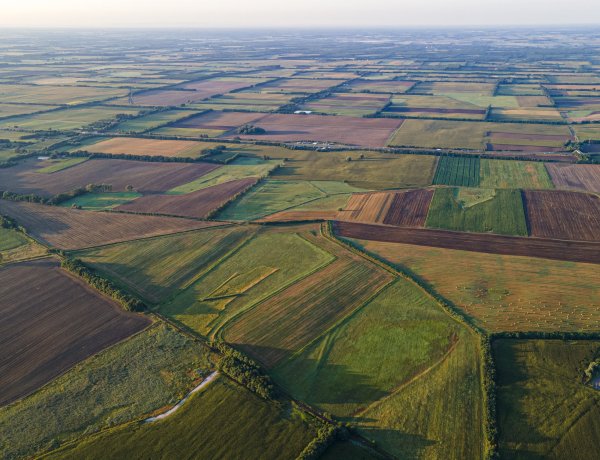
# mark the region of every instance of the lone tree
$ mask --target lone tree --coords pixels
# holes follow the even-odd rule
[[[237,132],[239,134],[252,134],[256,135],[259,134],[264,134],[266,133],[265,129],[259,127],[254,125],[248,124],[238,127]]]
[[[131,185],[127,185],[126,187],[126,191],[128,192],[132,192],[134,189],[135,188]]]

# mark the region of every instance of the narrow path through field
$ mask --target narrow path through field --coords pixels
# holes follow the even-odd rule
[[[187,400],[190,396],[206,386],[212,382],[218,375],[218,371],[214,371],[198,385],[194,388],[181,400],[172,408],[165,412],[156,416],[150,417],[144,420],[145,423],[149,423],[166,418],[176,412]]]

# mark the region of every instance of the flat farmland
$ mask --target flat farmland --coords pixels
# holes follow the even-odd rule
[[[86,146],[84,150],[94,153],[122,154],[155,156],[176,157],[185,157],[196,158],[200,156],[203,150],[209,147],[204,143],[182,140],[170,140],[122,137],[107,139],[91,145]]]
[[[215,211],[251,187],[256,183],[257,178],[247,178],[222,183],[185,194],[153,194],[144,196],[116,207],[115,210],[138,213],[161,214],[203,219],[207,218]]]
[[[123,121],[113,128],[110,131],[125,132],[131,132],[140,133],[148,131],[169,123],[172,123],[181,118],[186,117],[194,113],[188,110],[165,110],[153,113],[132,119]]]
[[[213,111],[183,120],[179,122],[172,124],[171,127],[177,129],[204,130],[215,131],[221,134],[246,124],[250,124],[258,120],[264,116],[263,114],[248,112],[228,112]]]
[[[414,190],[404,192],[378,192],[366,194],[353,194],[344,209],[338,213],[337,219],[344,220],[385,224],[412,227],[423,227],[434,191],[430,190]]]
[[[0,214],[8,215],[24,226],[31,235],[43,242],[60,249],[78,249],[125,241],[139,238],[179,232],[218,225],[219,223],[175,218],[118,213],[102,212],[68,209],[61,207],[0,200]]]
[[[480,186],[480,159],[477,157],[461,157],[441,156],[438,161],[437,166],[433,180],[433,185],[449,185],[475,187]]]
[[[353,92],[387,93],[403,93],[410,89],[416,83],[412,81],[392,80],[366,80],[358,79],[360,80],[355,80],[348,85],[348,88]]]
[[[464,93],[471,93],[477,95],[492,96],[494,85],[493,83],[461,82],[439,81],[434,81],[430,82],[422,82],[411,90],[415,94],[441,94]]]
[[[170,407],[196,384],[200,378],[215,368],[215,357],[207,348],[163,323],[156,323],[154,327],[150,327],[125,341],[116,344],[81,362],[30,396],[15,404],[0,408],[0,436],[4,442],[0,447],[0,454],[4,458],[17,458],[38,456],[58,443],[63,444],[88,434]]]
[[[391,263],[408,269],[459,308],[480,327],[492,332],[509,331],[594,331],[600,329],[600,289],[596,280],[599,266],[593,264],[558,261],[529,257],[502,255],[406,244],[359,240],[355,240],[368,252],[379,256]]]
[[[600,435],[600,392],[582,383],[583,371],[591,361],[598,358],[599,341],[521,340],[495,340],[493,346],[497,380],[497,405],[499,436],[499,452],[503,458],[596,458],[600,456],[600,446],[596,441]]]
[[[126,313],[113,302],[101,296],[86,285],[61,270],[55,260],[48,259],[14,264],[0,268],[0,308],[4,320],[0,328],[2,343],[0,361],[0,405],[4,405],[27,395],[85,358],[141,330],[150,324],[149,320],[136,314]]]
[[[34,242],[29,238],[23,234],[15,230],[0,227],[0,262],[5,263],[14,262],[20,260],[36,257],[46,254],[46,248]]]
[[[556,188],[561,189],[577,190],[591,192],[600,193],[600,165],[586,164],[571,164],[567,165],[550,163],[545,165],[548,172]]]
[[[351,93],[335,93],[327,97],[314,101],[302,106],[302,110],[309,110],[319,113],[340,115],[353,116],[360,116],[373,114],[384,107],[390,100],[389,95],[362,93],[357,94]]]
[[[427,217],[426,226],[432,228],[440,228],[459,231],[528,236],[523,204],[519,190],[463,188],[437,188],[433,197]]]
[[[523,196],[530,232],[532,236],[544,238],[551,238],[573,240],[600,241],[600,197],[591,194],[575,192],[555,191],[537,191],[527,190],[523,192]]]
[[[32,130],[42,130],[55,129],[66,130],[79,129],[96,122],[101,121],[114,119],[118,114],[135,115],[139,114],[139,109],[130,107],[121,107],[91,106],[93,107],[70,108],[37,114],[28,115],[15,118],[10,118],[0,121],[0,128],[11,128],[17,126],[21,129]]]
[[[256,306],[229,323],[222,333],[223,339],[246,352],[268,367],[272,367],[309,343],[329,328],[361,306],[374,294],[391,281],[391,274],[352,253],[337,247],[332,243],[328,242],[325,247],[336,255],[337,259],[325,267]]]
[[[575,262],[600,263],[600,244],[595,242],[555,240],[549,239],[517,237],[484,233],[470,233],[442,230],[411,228],[338,221],[334,223],[335,232],[344,237],[387,242],[405,243],[418,245],[506,255],[517,255]]]
[[[180,163],[146,162],[129,160],[107,159],[92,159],[66,169],[47,174],[39,174],[36,168],[37,164],[36,160],[22,162],[11,168],[0,169],[0,181],[5,189],[14,192],[25,194],[33,193],[47,197],[91,184],[111,184],[113,192],[125,192],[128,185],[132,186],[135,191],[142,193],[160,193],[197,179],[203,175],[217,168],[218,165],[207,163]]]
[[[361,153],[349,152],[329,152],[324,156],[322,152],[306,151],[294,152],[293,156],[283,151],[284,158],[288,158],[284,166],[275,171],[272,178],[283,180],[321,180],[346,182],[350,185],[366,189],[377,190],[404,187],[422,187],[430,185],[436,168],[437,160],[436,156],[418,155],[387,155],[375,152],[361,152],[364,156],[364,160],[355,161]],[[348,156],[354,160],[347,161]]]
[[[253,230],[240,227],[224,227],[172,235],[138,241],[132,241],[79,252],[76,256],[118,284],[134,292],[146,300],[155,303],[167,300],[171,296],[191,285],[210,264],[232,250],[253,234]],[[161,263],[157,264],[158,259]]]
[[[0,118],[2,118],[14,116],[27,114],[40,111],[47,110],[54,108],[56,106],[47,105],[43,105],[25,104],[21,105],[15,104],[6,104],[0,103]]]
[[[340,84],[343,81],[330,79],[312,79],[290,78],[283,78],[262,84],[256,87],[256,90],[263,92],[273,92],[277,93],[281,92],[286,93],[315,93]]]
[[[493,108],[490,113],[490,120],[503,121],[515,121],[519,120],[536,121],[552,121],[557,122],[562,121],[562,117],[557,109],[553,107],[523,107],[521,108],[515,108],[511,109],[507,108]]]
[[[479,186],[483,188],[517,188],[540,189],[552,189],[554,186],[543,163],[511,160],[480,159],[480,181]]]
[[[0,101],[14,103],[55,104],[78,104],[109,99],[127,94],[127,90],[120,88],[108,88],[76,86],[25,85],[4,84],[0,84]]]
[[[296,96],[293,94],[268,92],[262,93],[255,89],[246,90],[213,97],[207,100],[193,105],[195,107],[204,109],[223,110],[240,110],[258,112],[269,112],[274,111],[283,105],[288,103]]]
[[[59,206],[69,208],[74,206],[86,210],[92,210],[96,211],[113,209],[120,205],[134,200],[142,195],[136,192],[101,192],[97,193],[87,193],[60,203]]]
[[[403,120],[366,118],[339,116],[298,115],[291,114],[268,114],[255,124],[266,130],[266,134],[256,135],[241,135],[241,139],[261,139],[273,141],[311,141],[328,142],[369,147],[382,147],[386,146],[390,137],[401,124]]]
[[[376,439],[379,447],[400,458],[411,458],[416,451],[428,458],[440,458],[448,454],[448,446],[452,445],[451,451],[464,458],[478,456],[482,446],[481,431],[465,429],[481,424],[481,408],[479,398],[477,367],[478,362],[475,336],[451,318],[416,286],[408,280],[397,279],[337,327],[327,332],[289,360],[284,362],[273,371],[277,381],[295,397],[356,425],[361,434],[370,439]],[[423,399],[436,407],[426,415],[418,409]],[[461,382],[462,391],[441,382],[455,379]],[[403,404],[402,415],[394,419],[390,416],[398,404]],[[421,436],[427,438],[433,437],[439,441],[426,446],[420,444]],[[470,434],[456,438],[456,430],[463,431]],[[408,440],[403,432],[410,431],[414,435]],[[455,374],[451,366],[457,366],[460,370]],[[445,417],[437,417],[438,409]],[[366,414],[378,414],[375,419]],[[404,404],[413,397],[412,403]]]
[[[306,237],[318,231],[318,227],[312,225],[288,227],[283,231],[277,228],[262,230],[253,238],[236,247],[220,258],[214,261],[192,285],[179,293],[171,300],[160,305],[159,312],[191,328],[206,337],[214,338],[223,326],[242,312],[254,306],[314,272],[332,261],[334,257]]]

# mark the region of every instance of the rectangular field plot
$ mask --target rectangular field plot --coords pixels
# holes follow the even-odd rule
[[[32,193],[46,197],[65,192],[91,184],[110,184],[113,192],[125,192],[129,184],[136,191],[142,193],[160,193],[197,179],[207,173],[219,167],[215,164],[207,163],[179,163],[149,162],[114,159],[94,159],[48,174],[39,174],[38,165],[43,167],[47,163],[34,160],[26,160],[13,167],[0,169],[0,181],[5,189],[16,193],[27,194]]]
[[[177,120],[192,115],[194,112],[187,110],[165,110],[153,113],[121,122],[118,125],[111,129],[111,132],[122,132],[127,133],[131,132],[138,133],[142,133],[156,128],[165,124],[172,123]]]
[[[61,270],[54,259],[36,261],[10,265],[0,268],[0,309],[4,320],[0,326],[1,345],[0,350],[0,405],[4,405],[29,394],[83,359],[135,333],[150,324],[149,320],[136,314],[126,313],[113,302],[101,296],[86,285]]]
[[[600,341],[522,340],[497,340],[492,343],[496,365],[498,426],[499,430],[499,453],[504,458],[600,458],[600,446],[596,441],[600,435],[600,392],[583,383],[584,369],[599,356]]]
[[[211,146],[200,142],[180,140],[169,140],[138,138],[118,137],[105,140],[99,142],[85,147],[86,151],[97,153],[120,154],[174,157],[185,157],[196,158],[200,156],[203,151]]]
[[[256,139],[285,142],[304,141],[332,142],[342,144],[370,147],[382,147],[386,146],[390,137],[398,127],[402,124],[402,120],[368,118],[340,116],[299,115],[293,114],[269,114],[254,124],[265,130],[266,134],[256,135],[241,135],[241,139]]]
[[[127,340],[115,345],[80,363],[32,395],[15,404],[0,409],[0,437],[5,441],[0,447],[0,454],[4,458],[20,458],[38,455],[56,443],[66,443],[86,434],[135,419],[171,406],[197,383],[200,375],[205,375],[214,368],[214,358],[206,348],[163,324],[157,324]]]
[[[345,93],[335,93],[327,97],[306,104],[300,109],[312,111],[319,113],[352,116],[360,116],[373,114],[384,107],[390,100],[389,95],[360,93],[361,94]]]
[[[267,93],[271,92],[278,93],[305,93],[303,94],[315,93],[340,84],[343,81],[330,79],[312,79],[290,78],[282,78],[259,85],[254,89]]]
[[[594,331],[600,327],[600,289],[597,282],[598,266],[592,264],[557,261],[527,257],[490,254],[396,243],[357,240],[366,250],[386,259],[390,262],[407,268],[431,285],[435,290],[460,308],[480,326],[490,331]]]
[[[264,231],[210,264],[196,282],[169,301],[160,306],[160,312],[182,323],[203,335],[214,338],[218,331],[233,317],[308,275],[331,261],[333,256],[306,239],[306,234],[310,231],[316,231],[317,227],[292,227],[285,233],[276,230]],[[223,296],[224,291],[229,294]]]
[[[145,458],[159,457],[164,458],[251,458],[256,459],[279,458],[291,459],[297,457],[317,433],[302,417],[300,412],[290,406],[263,399],[224,377],[219,377],[204,389],[196,394],[176,413],[164,421],[139,425],[126,425],[85,440],[56,453],[51,458],[71,459],[128,458],[139,456]],[[264,451],[268,445],[268,456]]]
[[[517,188],[540,189],[550,189],[554,188],[553,184],[545,168],[543,163],[512,160],[504,160],[480,159],[480,182],[479,186],[483,188]]]
[[[244,90],[246,91],[235,92],[213,97],[205,101],[194,104],[193,107],[202,109],[225,110],[240,110],[258,112],[269,112],[277,110],[280,107],[290,102],[296,95],[292,94],[267,92],[263,93],[256,90]]]
[[[46,104],[77,104],[108,99],[120,96],[127,94],[127,89],[117,88],[105,88],[95,87],[73,86],[24,85],[0,84],[0,102]]]
[[[259,119],[264,116],[263,114],[247,112],[229,112],[211,111],[173,124],[167,129],[190,130],[190,133],[201,134],[205,132],[211,136],[217,136],[243,125],[251,123]]]
[[[336,255],[337,259],[325,267],[284,290],[233,320],[224,330],[223,337],[227,342],[234,344],[267,366],[272,367],[297,351],[358,308],[391,280],[391,274],[376,266],[328,242],[326,247]]]
[[[79,249],[152,236],[175,233],[200,228],[221,225],[215,222],[204,222],[177,218],[101,212],[69,209],[61,207],[0,200],[0,214],[8,215],[26,228],[31,235],[43,242],[60,249]]]
[[[0,103],[0,117],[3,118],[7,117],[27,114],[40,111],[51,109],[56,106],[46,105],[41,105],[25,104],[21,105],[15,104],[6,104]],[[1,139],[1,133],[0,136]]]
[[[558,164],[550,163],[545,165],[548,172],[556,188],[561,189],[576,190],[600,193],[600,165],[586,164]]]
[[[523,195],[530,233],[535,237],[575,240],[600,241],[600,197],[591,194],[574,192],[554,191],[537,191],[525,190]]]
[[[519,190],[448,188],[438,188],[435,193],[429,209],[426,223],[427,227],[461,231],[485,233],[489,232],[500,234],[528,236],[521,194]]]
[[[421,455],[432,459],[447,451],[459,453],[457,457],[468,458],[479,455],[482,447],[481,429],[466,429],[480,425],[482,416],[477,371],[478,366],[476,339],[466,328],[450,318],[441,308],[413,283],[403,279],[397,279],[339,326],[325,333],[290,359],[273,370],[275,378],[295,397],[357,425],[358,431],[370,439],[376,439],[379,446],[398,458],[409,458],[418,450]],[[426,415],[417,408],[426,399],[437,409]],[[435,437],[437,442],[420,446],[421,436],[427,438]],[[398,414],[400,404],[404,407],[401,416],[394,419],[392,413]],[[470,434],[456,438],[456,430],[463,431]],[[444,414],[444,422],[436,415],[438,410]],[[406,430],[414,434],[409,440],[405,438]],[[451,386],[455,381],[464,392]]]
[[[410,89],[415,83],[414,81],[391,80],[365,80],[360,79],[352,81],[347,87],[353,92],[370,93],[403,93]]]
[[[457,157],[441,156],[438,161],[436,171],[433,180],[433,185],[450,185],[472,187],[476,187],[480,185],[480,159],[477,157]]]

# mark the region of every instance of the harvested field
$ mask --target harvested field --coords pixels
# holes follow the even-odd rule
[[[480,95],[491,96],[494,90],[494,83],[462,82],[436,81],[434,82],[422,82],[415,86],[412,92],[416,94],[437,94],[468,93],[472,93],[475,95]]]
[[[594,241],[600,241],[600,196],[585,193],[558,191],[534,191],[528,190],[523,192],[523,196],[530,234],[535,237],[573,240]]]
[[[559,147],[551,147],[531,145],[509,144],[502,144],[486,143],[486,151],[499,151],[522,152],[532,153],[559,152],[563,152],[567,149]]]
[[[83,147],[87,151],[95,153],[119,154],[175,157],[185,157],[196,158],[200,155],[202,151],[211,147],[203,143],[191,141],[179,140],[170,140],[122,137],[117,137],[109,139],[90,145]]]
[[[548,172],[556,188],[586,191],[591,192],[600,193],[600,165],[586,164],[562,164],[550,163],[545,165]]]
[[[227,327],[223,335],[227,342],[234,344],[257,359],[268,367],[272,367],[299,349],[360,306],[372,295],[391,280],[391,274],[352,255],[344,255],[323,269],[318,271],[264,302],[255,308],[242,315],[240,319]]]
[[[358,240],[358,244],[368,252],[383,258],[392,264],[406,268],[431,286],[435,291],[461,309],[479,326],[489,331],[597,331],[600,327],[600,287],[597,282],[598,266],[593,264],[568,262],[529,257],[490,254],[396,243]]]
[[[477,157],[455,157],[443,156],[439,158],[436,171],[433,180],[433,185],[448,185],[478,187],[480,183],[480,159]]]
[[[115,210],[122,211],[156,214],[163,214],[203,219],[209,217],[215,210],[220,208],[236,196],[242,193],[256,183],[257,178],[247,178],[223,183],[185,194],[155,194],[143,196],[123,205],[118,206]]]
[[[330,79],[312,79],[290,78],[282,78],[259,85],[255,89],[264,92],[304,93],[315,93],[340,84],[343,81]]]
[[[56,206],[50,206],[21,202],[15,202],[0,200],[0,214],[8,215],[24,226],[31,235],[45,243],[60,249],[79,249],[145,237],[167,234],[217,225],[221,224],[214,222],[205,222],[176,218],[105,212],[100,212],[69,209]]]
[[[32,168],[34,161],[23,162],[12,168],[0,169],[0,181],[2,188],[13,192],[25,194],[34,193],[46,197],[71,190],[91,184],[111,184],[113,192],[123,192],[129,184],[137,191],[143,193],[160,193],[194,180],[215,169],[218,165],[207,163],[172,163],[109,159],[87,160],[80,164],[49,174],[39,174]]]
[[[511,132],[495,131],[491,131],[486,134],[491,140],[500,139],[510,139],[532,141],[554,141],[559,143],[563,143],[567,140],[564,135],[544,134],[535,134],[519,133]]]
[[[401,125],[403,120],[367,118],[340,116],[299,115],[291,114],[270,114],[259,120],[256,125],[266,130],[266,134],[258,135],[240,135],[244,139],[257,139],[275,141],[310,141],[329,142],[370,147],[386,147],[389,138]]]
[[[385,80],[356,80],[351,83],[348,86],[351,91],[359,92],[382,93],[403,93],[410,89],[416,83],[413,81]]]
[[[314,101],[309,102],[301,107],[302,110],[308,110],[320,113],[353,116],[359,116],[372,114],[381,109],[389,102],[390,95],[361,93],[335,93],[327,97]]]
[[[225,131],[250,123],[264,116],[264,114],[248,112],[228,112],[212,111],[207,113],[183,120],[174,124],[170,125],[175,128],[198,129],[207,129]]]
[[[61,86],[39,85],[20,85],[2,84],[0,87],[0,100],[3,102],[17,103],[52,104],[79,104],[106,99],[127,94],[127,90],[120,88],[107,88],[80,86]]]
[[[586,262],[600,264],[600,243],[579,241],[569,241],[535,238],[528,238],[488,234],[465,233],[452,231],[427,229],[407,228],[349,222],[335,222],[334,226],[337,234],[344,237],[389,242],[393,242],[488,253],[510,255],[517,255],[578,262]]]
[[[423,227],[434,190],[412,190],[405,192],[380,192],[365,194],[353,194],[347,204],[344,210],[338,213],[337,219],[342,220],[372,223],[382,223],[392,225],[412,227]]]
[[[3,320],[0,329],[1,344],[0,349],[0,406],[27,395],[82,360],[146,327],[151,321],[141,316],[122,311],[117,304],[101,296],[86,285],[61,270],[54,259],[47,259],[38,261],[19,263],[0,268],[0,310]]]

